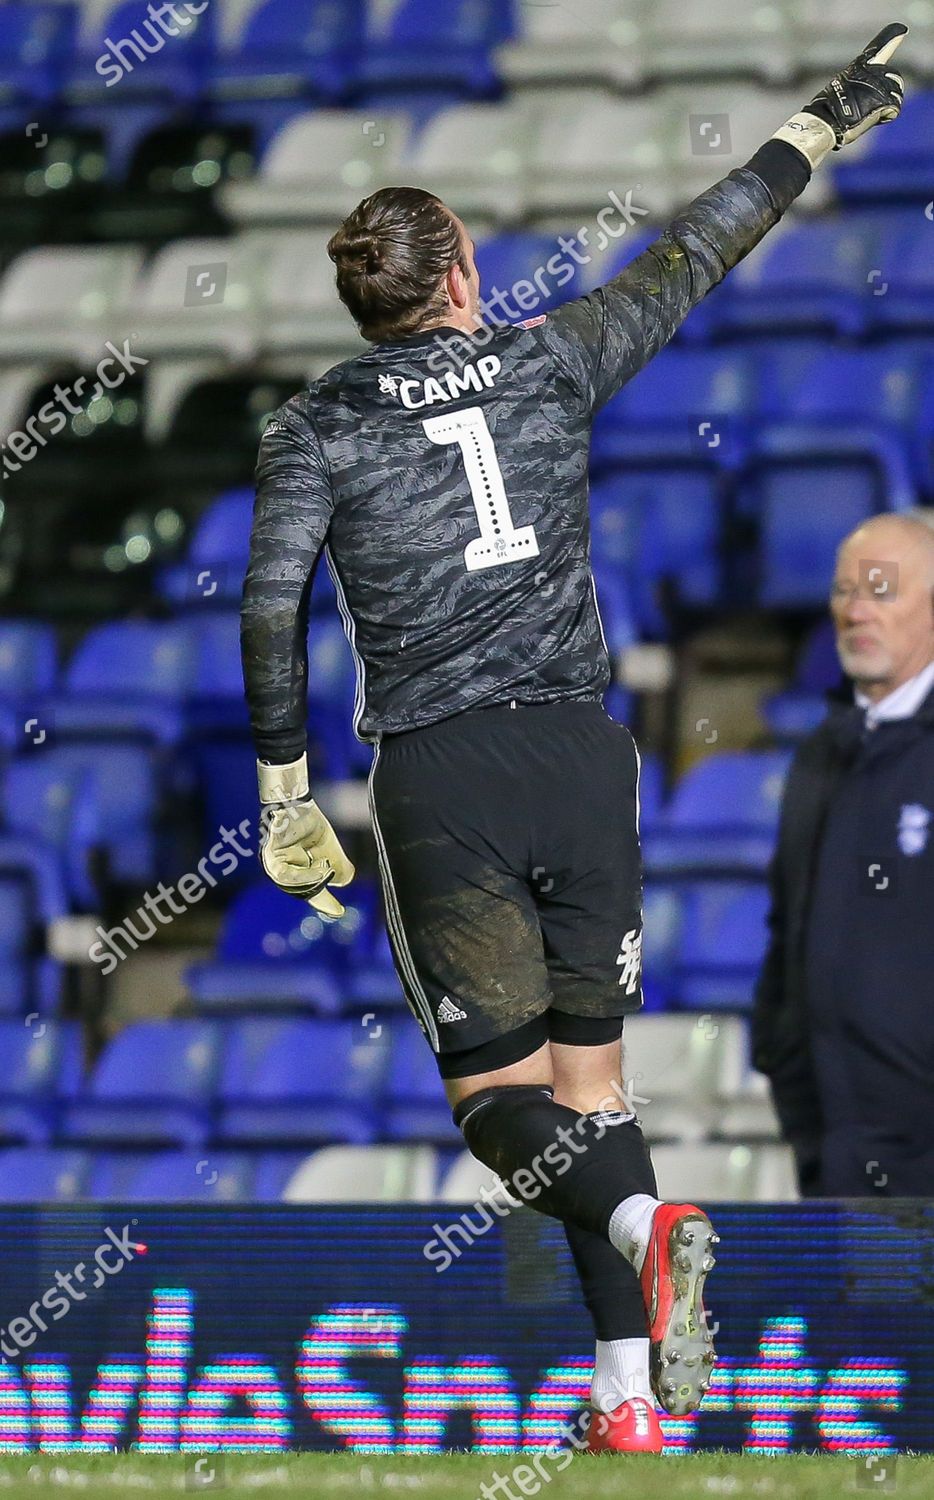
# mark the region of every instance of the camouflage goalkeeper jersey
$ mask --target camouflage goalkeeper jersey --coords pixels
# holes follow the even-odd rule
[[[258,755],[278,764],[297,758],[305,748],[308,593],[319,554],[325,549],[359,671],[355,727],[363,739],[403,731],[486,705],[601,699],[610,677],[589,558],[588,461],[593,415],[666,344],[692,307],[759,241],[809,179],[803,156],[781,142],[768,142],[752,159],[699,197],[608,285],[541,318],[466,335],[448,326],[379,345],[336,367],[281,407],[265,428],[259,453],[255,515],[242,615],[244,675]]]

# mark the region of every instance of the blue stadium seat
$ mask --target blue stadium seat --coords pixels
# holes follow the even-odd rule
[[[186,707],[187,738],[186,757],[192,767],[197,788],[205,837],[213,837],[220,826],[236,827],[246,820],[253,824],[256,817],[255,751],[250,733],[242,676],[238,614],[230,610],[189,613],[184,619],[195,669],[191,697]],[[356,680],[352,655],[333,607],[330,619],[313,616],[309,633],[310,685],[309,762],[313,780],[341,779],[369,768],[372,751],[354,738],[353,719]],[[328,570],[319,567],[313,593],[320,599],[329,592],[318,585]]]
[[[65,73],[64,100],[75,107],[112,99],[116,87],[121,103],[127,99],[170,105],[195,101],[202,93],[208,64],[216,49],[217,9],[209,4],[198,14],[188,12],[189,22],[173,36],[152,19],[146,0],[121,0],[116,4],[95,13],[96,24],[84,36]]]
[[[483,299],[491,303],[491,321],[512,322],[540,315],[580,295],[579,269],[571,258],[556,253],[556,238],[552,235],[516,231],[482,241],[478,246],[476,257]],[[496,299],[496,293],[506,294],[506,302]]]
[[[383,1120],[383,1138],[393,1141],[424,1141],[443,1145],[455,1143],[458,1135],[438,1072],[436,1059],[415,1022],[401,1019],[392,1028],[392,1054]]]
[[[72,1022],[40,1021],[38,1015],[32,1014],[27,1025],[23,1019],[0,1021],[0,1052],[5,1060],[0,1086],[0,1137],[4,1142],[19,1141],[38,1145],[48,1140],[55,1129],[57,1100],[71,1088],[80,1065],[81,1039],[77,1025]],[[6,938],[2,892],[0,887],[0,930]]]
[[[34,1011],[44,1015],[54,1009],[57,1001],[60,975],[58,963],[37,953],[39,930],[32,882],[27,872],[16,870],[0,871],[0,1016],[19,1016],[18,1026],[23,1029],[22,1017]]]
[[[144,1202],[239,1203],[252,1201],[253,1160],[249,1155],[216,1150],[206,1147],[200,1150],[176,1150],[142,1153],[102,1153],[92,1157],[88,1189],[89,1196],[96,1201],[113,1200],[130,1203]]]
[[[928,500],[934,497],[934,357],[922,372],[921,379],[922,388],[920,413],[916,437],[916,448],[917,462],[922,474],[922,486]]]
[[[282,1201],[284,1190],[293,1174],[309,1154],[307,1150],[299,1149],[288,1151],[265,1151],[258,1154],[255,1159],[255,1173],[253,1181],[252,1196],[253,1201],[261,1203],[273,1203]]]
[[[218,731],[201,735],[191,734],[185,748],[185,764],[190,766],[197,797],[203,847],[212,847],[222,826],[232,830],[247,825],[247,837],[243,844],[256,848],[258,811],[255,750],[246,732]],[[255,878],[256,866],[252,859],[243,860],[225,878],[225,884],[240,885]]]
[[[83,639],[65,670],[64,692],[52,698],[49,703],[58,739],[95,734],[105,737],[140,737],[170,745],[176,743],[183,731],[182,703],[191,690],[194,670],[190,632],[179,622],[156,623],[124,619],[95,627]]]
[[[0,1203],[75,1203],[85,1196],[90,1161],[83,1151],[35,1146],[0,1151]]]
[[[903,448],[897,439],[861,424],[790,422],[765,424],[755,435],[755,456],[737,489],[737,508],[759,521],[759,602],[767,606],[789,608],[815,607],[826,602],[837,547],[842,539],[863,520],[882,509],[905,510],[915,504],[916,494]]]
[[[217,497],[199,518],[194,530],[186,559],[162,570],[157,579],[157,586],[162,596],[177,604],[230,608],[239,605],[248,557],[254,495],[253,488],[240,488],[225,492]]]
[[[354,658],[342,625],[337,618],[311,617],[308,640],[309,682],[309,720],[312,731],[310,758],[312,773],[334,779],[344,779],[369,769],[372,758],[372,749],[356,740],[353,725],[357,688],[357,677]]]
[[[70,910],[62,861],[50,847],[27,835],[22,838],[11,836],[0,836],[0,877],[11,877],[26,883],[29,893],[30,908],[37,926],[47,926]]]
[[[347,949],[348,970],[343,988],[346,1009],[353,1009],[365,1013],[405,1009],[406,1001],[395,971],[381,903],[375,884],[358,877],[347,892],[349,924],[347,917],[332,927],[333,936]],[[379,1024],[379,1016],[374,1016],[372,1024]]]
[[[77,7],[61,3],[18,3],[8,0],[0,8],[0,96],[5,104],[49,106],[58,98],[66,63],[73,53],[76,31]]]
[[[96,817],[95,829],[98,846],[107,853],[107,879],[116,882],[145,884],[158,878],[157,835],[160,772],[152,747],[130,743],[95,740],[68,743],[53,747],[42,759],[44,764],[89,780]]]
[[[780,745],[793,745],[815,730],[826,715],[827,705],[823,695],[799,689],[789,689],[781,693],[770,695],[761,703],[761,712],[774,740]]]
[[[175,604],[205,610],[238,610],[241,598],[244,578],[247,568],[255,491],[251,488],[239,488],[224,492],[213,501],[200,517],[194,530],[186,559],[162,570],[157,579],[157,586],[161,595]],[[322,564],[316,571],[311,598],[312,613],[330,613],[335,609],[336,596],[328,568]]]
[[[691,870],[764,871],[771,855],[783,788],[791,755],[784,751],[720,753],[709,756],[684,774],[654,828],[646,832],[643,843],[646,866],[654,874]]]
[[[683,918],[681,894],[677,886],[649,880],[644,891],[643,920],[644,924],[642,985],[645,1011],[665,1010],[672,1003]]]
[[[800,444],[815,442],[808,435],[808,426],[816,430],[825,452],[864,452],[888,466],[895,451],[899,466],[905,449],[916,480],[924,490],[934,490],[934,452],[927,438],[932,426],[925,419],[926,392],[934,382],[934,355],[925,339],[896,339],[866,348],[825,348],[803,343],[796,354],[788,349],[763,351],[763,367],[768,371],[769,409],[771,416],[795,422]]]
[[[15,761],[8,767],[2,793],[5,824],[9,832],[42,847],[48,860],[63,871],[68,893],[83,909],[95,909],[100,899],[94,876],[95,851],[101,846],[101,822],[94,775],[77,765],[66,765],[56,755],[40,753]]]
[[[333,1014],[339,1010],[347,963],[345,941],[337,932],[344,924],[325,924],[310,907],[265,881],[242,892],[225,911],[216,959],[196,964],[186,972],[186,982],[193,998],[202,1010],[229,1010],[233,1005],[253,1009],[301,1009]]]
[[[58,670],[55,632],[51,626],[33,621],[3,620],[0,624],[0,701],[18,707],[26,707],[35,702],[38,696],[48,694],[54,689]],[[4,13],[0,7],[0,19]]]
[[[220,827],[238,827],[247,820],[253,829],[257,815],[255,752],[250,731],[242,675],[238,614],[230,608],[219,612],[194,611],[185,617],[194,667],[192,695],[186,707],[187,736],[185,761],[192,768],[205,840],[213,842]],[[251,878],[252,870],[248,863],[239,871],[238,879]]]
[[[839,685],[841,676],[841,669],[836,647],[835,634],[831,619],[825,618],[810,628],[804,640],[796,666],[794,680],[798,687],[823,693]]]
[[[871,323],[874,334],[914,337],[934,333],[934,258],[931,253],[931,222],[918,206],[910,222],[892,246],[889,258],[885,263],[886,294],[873,300]],[[927,196],[930,191],[931,171],[929,164]]]
[[[684,907],[677,988],[679,1004],[685,1008],[703,1011],[721,1009],[747,1009],[751,1006],[753,989],[766,948],[769,898],[765,884],[710,881],[689,885],[683,894]]]
[[[132,1023],[110,1041],[74,1101],[63,1109],[62,1135],[74,1141],[198,1146],[210,1134],[212,1097],[219,1063],[219,1037],[214,1023],[194,1020],[167,1020]]]
[[[197,613],[186,620],[191,638],[191,648],[194,664],[192,699],[188,709],[188,726],[190,731],[201,732],[217,729],[238,728],[248,729],[248,718],[246,713],[239,636],[239,615],[234,609],[216,613]]]
[[[794,365],[787,358],[777,380],[774,376],[775,360],[765,353],[769,389],[781,389],[781,404],[771,409],[777,417],[849,423],[867,421],[907,434],[918,420],[920,399],[920,378],[932,357],[932,347],[919,340],[858,347],[845,347],[802,345]]]
[[[405,1007],[406,1001],[395,971],[387,931],[381,922],[375,932],[369,950],[352,957],[346,992],[348,1005],[358,1010],[367,1011],[371,1007],[380,1012],[386,1009],[400,1009]]]
[[[641,764],[639,786],[640,808],[640,826],[643,830],[653,826],[660,815],[665,799],[663,764],[659,755],[651,752],[643,753],[639,750]]]
[[[772,331],[778,334],[824,332],[858,336],[888,298],[878,294],[887,278],[884,268],[894,263],[893,247],[901,236],[904,220],[887,212],[867,212],[802,224],[792,221],[771,236],[731,274],[717,303],[717,331],[721,336]]]
[[[653,636],[666,636],[670,628],[665,606],[709,607],[718,601],[721,591],[720,541],[722,521],[722,500],[716,476],[702,470],[636,467],[611,473],[594,483],[591,490],[591,526],[592,552],[596,565],[620,569],[627,580],[641,630]]]
[[[388,1059],[388,1034],[364,1027],[359,1020],[268,1020],[250,1019],[228,1025],[220,1090],[220,1117],[217,1137],[227,1143],[248,1145],[264,1143],[313,1145],[339,1141],[364,1145],[376,1137],[374,1109],[383,1089]]]
[[[836,431],[857,425],[876,439],[894,438],[906,449],[915,477],[923,489],[934,492],[934,452],[924,436],[931,430],[925,414],[925,390],[934,384],[934,347],[930,339],[905,337],[862,348],[822,348],[803,343],[800,357],[765,354],[771,414],[779,418],[804,419],[826,426],[830,446]]]
[[[252,99],[290,98],[300,100],[304,109],[309,101],[336,102],[346,95],[354,77],[363,36],[363,0],[266,0],[252,9],[236,43],[209,64],[208,94],[213,101],[229,104]]]
[[[255,491],[251,488],[239,488],[224,492],[213,501],[200,517],[195,527],[186,559],[163,569],[156,580],[160,594],[173,603],[202,610],[238,608],[247,567]],[[336,596],[328,568],[322,564],[316,571],[311,598],[312,613],[331,613],[335,607]]]
[[[629,726],[634,720],[636,708],[634,695],[616,682],[611,682],[604,696],[604,707],[608,715],[617,722]]]
[[[633,610],[633,603],[628,580],[614,567],[606,565],[596,556],[593,560],[593,573],[597,602],[603,631],[609,652],[615,657],[638,641],[639,633]]]
[[[662,351],[598,413],[594,425],[591,464],[595,473],[618,467],[627,470],[633,463],[668,464],[715,469],[732,468],[742,460],[748,435],[748,423],[761,406],[761,377],[757,361],[745,350],[727,346],[708,350],[673,346]]]
[[[762,705],[762,712],[773,735],[779,743],[793,744],[817,727],[827,712],[826,694],[841,684],[841,671],[832,622],[825,618],[810,630],[800,651],[792,683],[787,689],[766,699]]]
[[[931,143],[934,138],[934,92],[920,93],[909,89],[899,118],[882,129],[869,133],[854,161],[849,161],[846,152],[838,162],[834,157],[833,179],[837,195],[843,203],[884,203],[913,202],[922,206],[931,196]]]
[[[31,991],[30,958],[34,935],[28,883],[14,877],[0,878],[0,1009],[0,1014],[21,1016],[28,1010]],[[21,1018],[17,1025],[23,1030]]]
[[[151,100],[133,95],[125,95],[122,88],[115,89],[120,99],[114,99],[114,89],[103,90],[103,97],[94,95],[95,85],[87,74],[82,82],[90,91],[88,104],[70,106],[65,113],[68,128],[77,131],[98,131],[104,136],[103,174],[108,184],[116,186],[124,183],[140,145],[149,134],[171,123],[176,114],[164,100]]]
[[[490,55],[491,49],[508,38],[512,29],[512,5],[501,0],[447,0],[443,6],[432,0],[403,0],[392,9],[372,3],[368,6],[365,49],[360,61],[356,87],[369,99],[376,90],[384,97],[389,90],[428,89],[454,91],[462,98],[490,97],[497,91],[498,80]]]

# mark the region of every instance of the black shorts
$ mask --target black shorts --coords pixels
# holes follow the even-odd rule
[[[590,1045],[617,1039],[623,1016],[641,1007],[642,878],[638,830],[638,755],[631,734],[594,701],[543,705],[502,706],[466,712],[429,727],[383,738],[370,777],[371,812],[378,849],[389,936],[406,998],[437,1056],[443,1077],[462,1077],[502,1067],[529,1055],[549,1039]]]

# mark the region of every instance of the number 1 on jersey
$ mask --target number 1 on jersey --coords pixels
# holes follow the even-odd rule
[[[429,441],[444,446],[456,443],[461,449],[481,535],[469,542],[464,552],[465,567],[471,571],[506,565],[539,555],[539,548],[533,525],[514,527],[493,438],[482,408],[474,407],[457,412],[425,419],[422,424]]]

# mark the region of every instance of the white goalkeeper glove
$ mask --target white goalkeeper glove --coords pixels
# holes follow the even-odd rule
[[[280,889],[307,901],[323,919],[336,920],[344,915],[345,909],[327,887],[333,885],[341,887],[350,883],[355,873],[354,866],[344,852],[329,822],[310,795],[307,762],[304,754],[298,761],[280,766],[257,762],[260,801],[263,807],[260,859],[266,873]]]
[[[883,29],[859,56],[831,80],[800,113],[793,116],[773,137],[791,143],[816,168],[828,153],[853,142],[874,126],[896,118],[903,104],[904,84],[900,73],[887,70],[887,64],[909,29],[903,23],[893,23]]]

